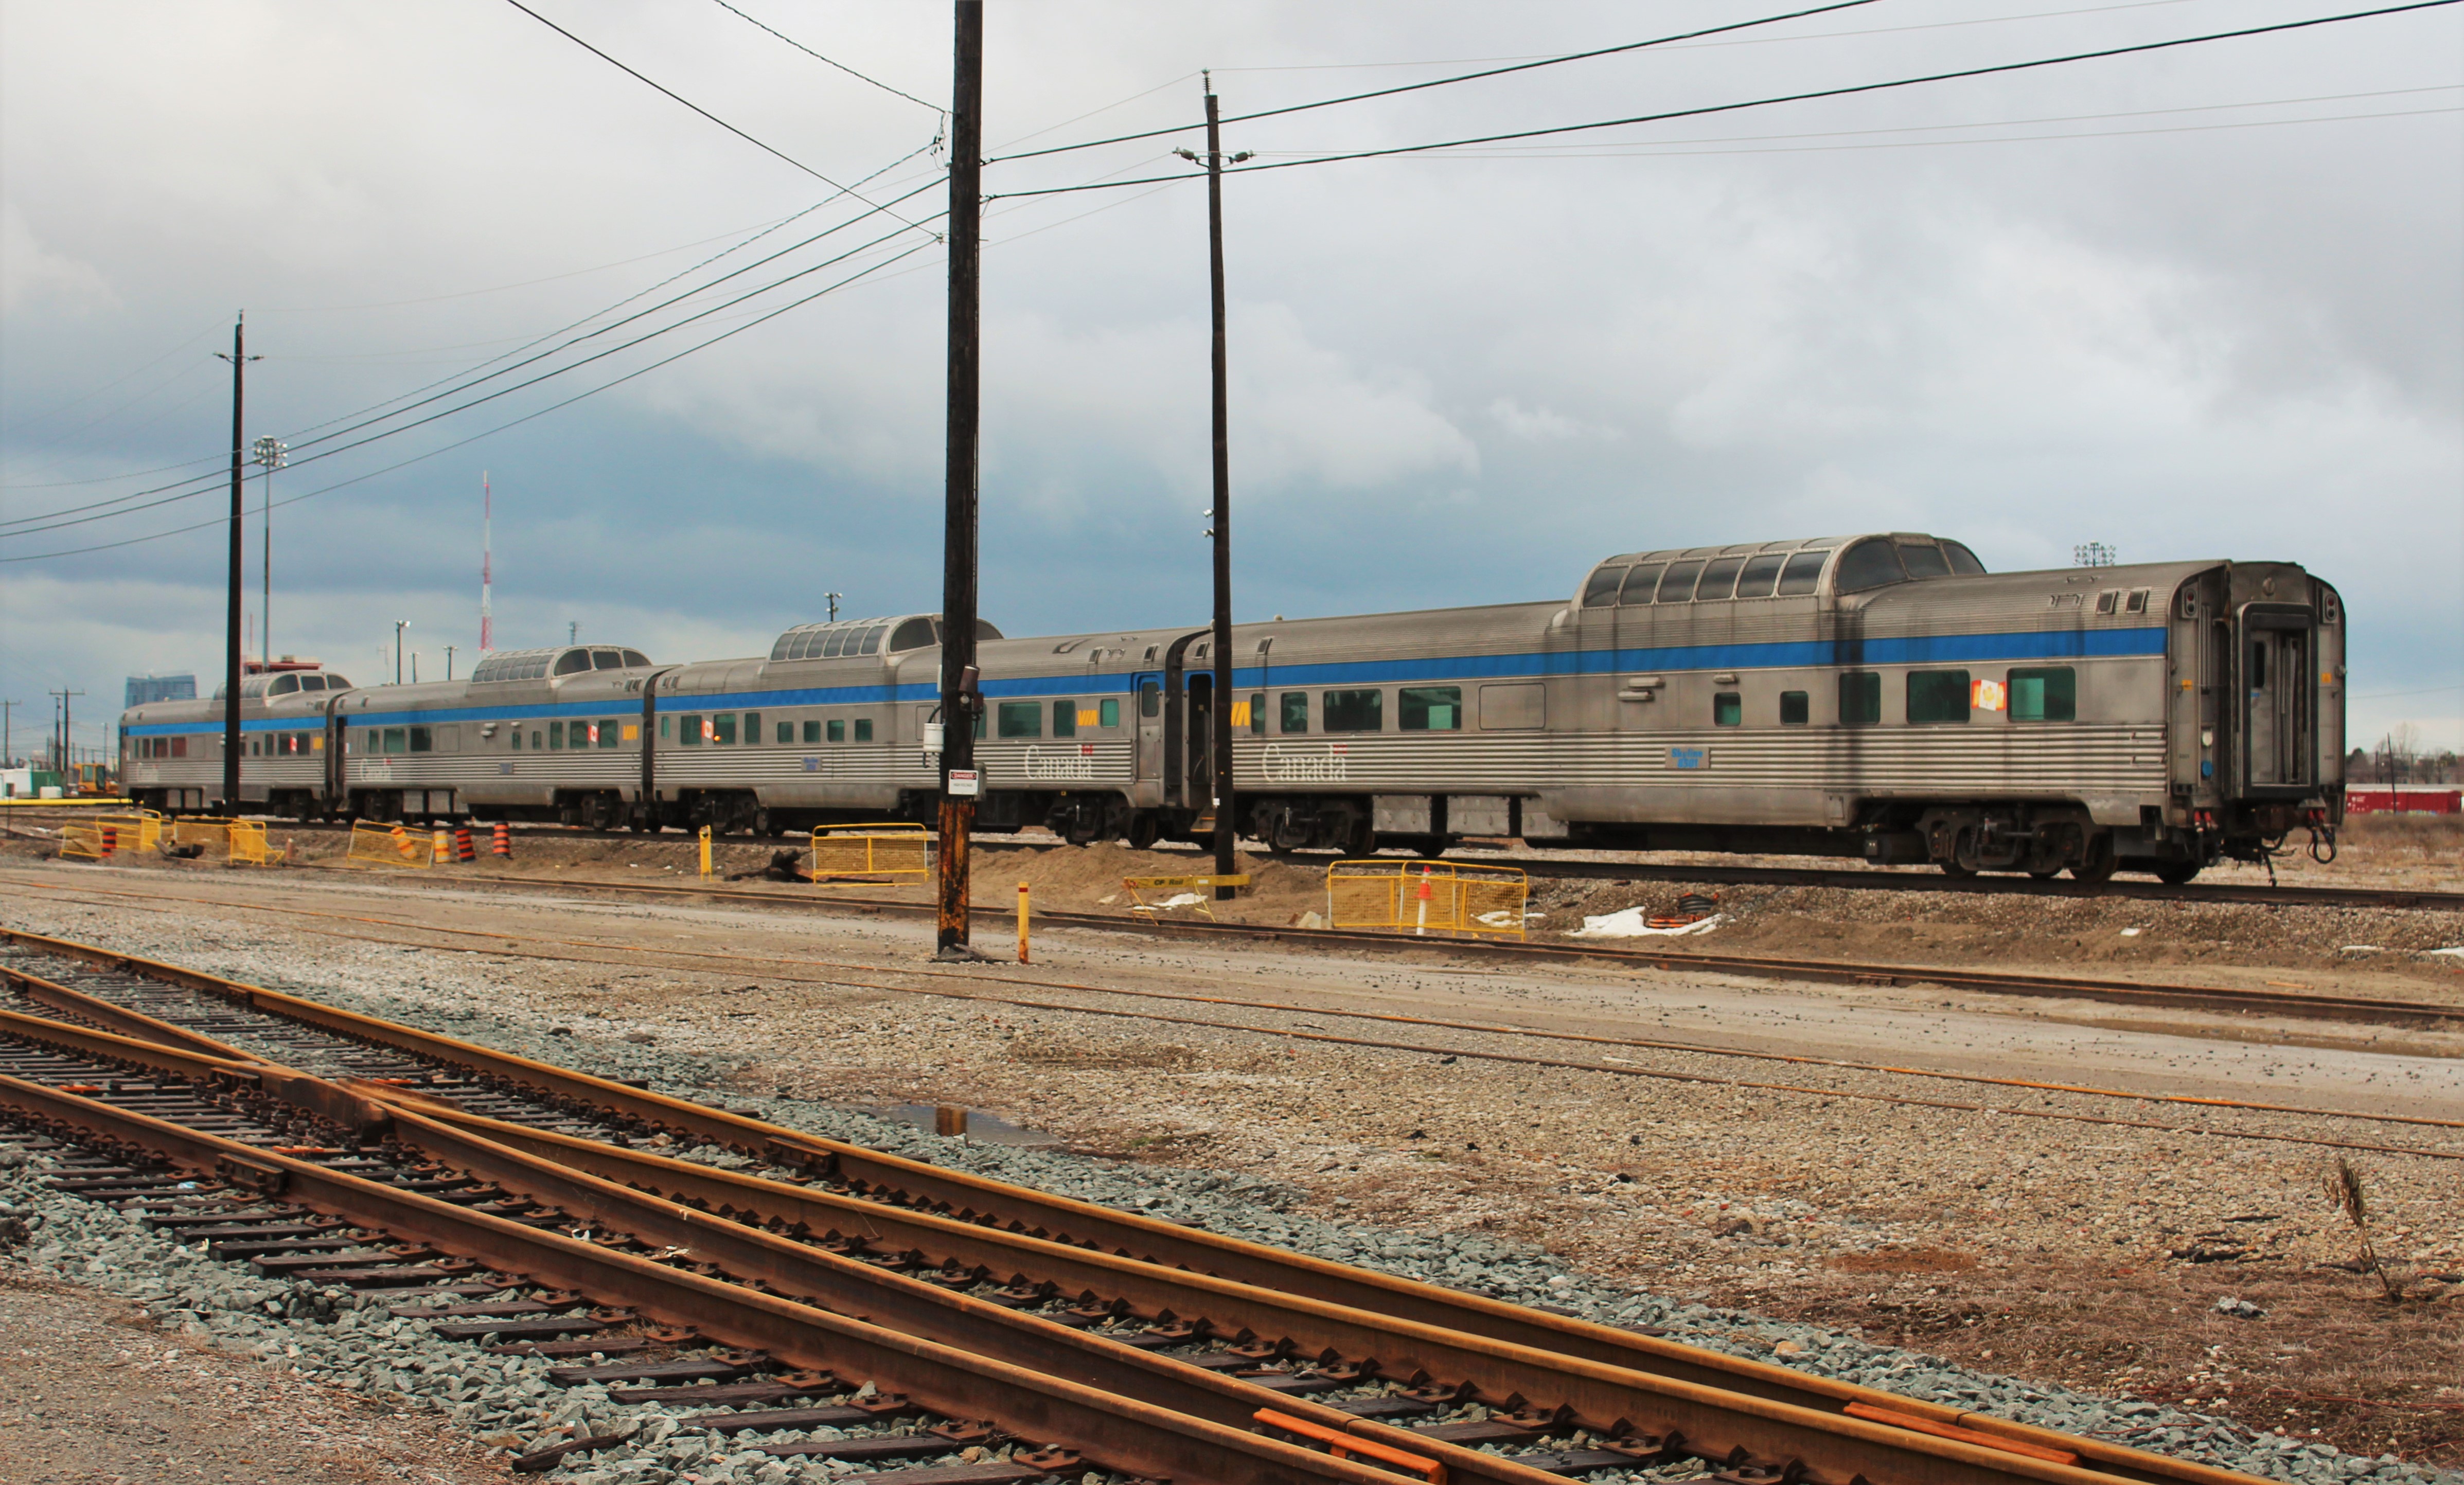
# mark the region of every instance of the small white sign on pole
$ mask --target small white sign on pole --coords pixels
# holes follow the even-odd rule
[[[980,777],[978,771],[952,769],[947,774],[946,793],[955,797],[972,797],[980,796]]]

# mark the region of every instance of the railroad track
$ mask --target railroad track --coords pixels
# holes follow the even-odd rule
[[[1835,888],[1852,890],[2254,906],[2294,906],[2464,912],[2464,891],[2401,888],[2226,884],[2184,884],[2112,880],[2101,883],[1989,873],[1966,878],[1949,877],[1926,868],[1838,868],[1655,863],[1492,852],[1474,847],[1453,859],[1517,867],[1532,877],[1562,880]],[[692,837],[531,823],[513,826],[517,834],[555,840],[687,842]],[[995,852],[1054,849],[1059,838],[1021,840],[978,836],[971,838],[972,849]],[[278,821],[280,829],[315,833],[346,831],[346,821]],[[793,838],[721,837],[721,844],[787,846]],[[1279,852],[1273,859],[1303,866],[1322,865],[1337,857]],[[1191,861],[1212,861],[1205,851],[1190,850]]]
[[[2188,1009],[2229,1015],[2262,1015],[2426,1029],[2464,1027],[2464,1007],[2393,998],[2009,972],[1979,969],[1717,954],[1686,948],[1626,949],[1595,944],[1415,937],[1383,931],[1289,928],[1201,919],[1172,919],[1039,909],[1035,917],[1042,926],[1199,940],[1272,943],[1281,948],[1429,952],[1524,965],[1591,963],[1636,970],[1684,971],[1878,988],[1924,985],[1974,994]],[[932,903],[832,894],[826,898],[677,884],[551,881],[494,876],[483,879],[487,886],[747,903],[776,907],[833,906],[914,917],[932,917]]]
[[[891,1485],[1018,1482],[1093,1470],[1181,1481],[1451,1479],[1523,1485],[1592,1472],[1710,1464],[1725,1485],[2145,1481],[2223,1485],[2248,1476],[1889,1394],[1583,1321],[1315,1259],[864,1148],[227,979],[38,935],[11,933],[6,977],[30,1009],[0,1014],[0,1113],[42,1142],[64,1191],[142,1209],[149,1221],[221,1245],[220,1256],[318,1283],[384,1291],[449,1336],[592,1363],[549,1375],[627,1387],[623,1397],[709,1408],[696,1422],[722,1432],[893,1423],[890,1437],[754,1445],[772,1452],[887,1463],[1004,1445],[1010,1457],[896,1471]],[[644,1148],[645,1131],[755,1156],[761,1173],[718,1168]],[[324,1059],[334,1077],[275,1061],[253,1016],[286,1024],[301,1060]],[[235,1015],[228,1041],[197,1029],[211,1015]],[[345,1072],[355,1056],[395,1077]]]

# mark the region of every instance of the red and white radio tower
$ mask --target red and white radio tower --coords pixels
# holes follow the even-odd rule
[[[492,491],[487,471],[483,470],[483,550],[481,600],[480,603],[478,647],[481,654],[486,654],[492,647],[492,542],[493,529]]]

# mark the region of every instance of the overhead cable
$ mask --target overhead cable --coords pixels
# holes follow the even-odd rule
[[[940,105],[919,98],[872,77],[812,49],[747,13],[726,0],[715,0],[720,7],[795,49],[858,79],[891,95],[926,107],[946,118],[949,110]]]
[[[829,177],[676,93],[545,17],[517,0],[505,0],[509,4],[593,55],[706,119],[796,168],[847,194],[855,194],[851,188],[841,185]],[[921,230],[917,224],[898,218],[908,228]]]
[[[1588,51],[1514,63],[1480,71],[1309,102],[1225,117],[1217,121],[1226,124],[1265,119],[1498,76],[1745,30],[1872,4],[1876,0],[1836,0],[1832,3],[1789,12]],[[1054,146],[987,159],[987,164],[1051,155],[1192,131],[1206,125],[1202,122],[1155,129],[1074,144]]]
[[[2019,72],[2299,30],[2453,6],[2464,0],[2411,0],[2408,3],[2367,10],[2009,63],[1999,63],[1877,82],[1858,84],[1574,124],[1551,126],[1437,142],[1344,152],[1223,167],[1223,174],[1244,173],[1428,152],[1663,121],[1797,102],[1866,94],[1938,82]],[[1203,171],[1005,192],[986,199],[1039,196],[1133,186],[1165,181],[1203,178]]]

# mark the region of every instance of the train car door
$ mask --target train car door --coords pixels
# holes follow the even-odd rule
[[[1135,776],[1140,782],[1160,781],[1163,747],[1163,678],[1160,672],[1140,672],[1133,676],[1135,739]]]
[[[2253,790],[2305,790],[2314,782],[2315,739],[2314,641],[2311,611],[2287,605],[2251,604],[2243,607],[2239,661],[2242,668],[2243,777]]]

